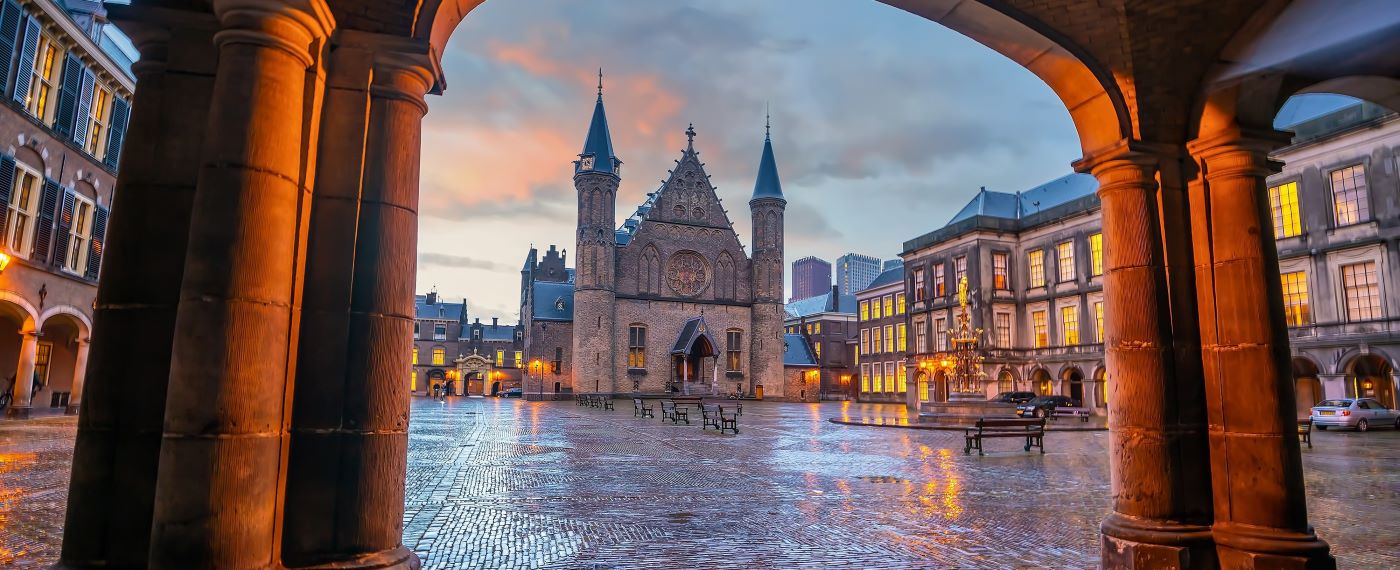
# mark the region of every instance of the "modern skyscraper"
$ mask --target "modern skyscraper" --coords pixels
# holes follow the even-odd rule
[[[808,298],[823,294],[830,290],[832,284],[831,263],[811,255],[793,262],[793,293],[790,300],[795,300]]]
[[[836,284],[841,294],[851,294],[864,289],[881,273],[881,260],[876,257],[854,253],[848,253],[836,259]]]

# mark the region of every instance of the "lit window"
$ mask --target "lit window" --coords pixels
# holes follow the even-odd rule
[[[1285,273],[1281,275],[1286,322],[1290,326],[1301,326],[1310,323],[1310,307],[1306,273],[1302,271]]]
[[[1042,348],[1048,346],[1048,337],[1047,316],[1044,310],[1032,312],[1035,348]]]
[[[499,368],[500,367],[504,367],[505,363],[505,354],[503,349],[497,349],[495,356],[495,366]]]
[[[1044,255],[1044,250],[1034,250],[1028,252],[1029,274],[1030,286],[1034,288],[1045,286]]]
[[[1345,297],[1347,321],[1362,321],[1378,319],[1382,317],[1376,271],[1376,264],[1372,261],[1341,266]]]
[[[884,365],[884,376],[885,380],[884,391],[888,392],[892,392],[896,391],[895,380],[894,363],[890,362],[886,362]]]
[[[410,391],[416,391],[416,379],[417,375],[416,371],[410,371]]]
[[[1068,282],[1075,280],[1074,254],[1073,241],[1066,241],[1057,245],[1058,273],[1060,282]]]
[[[883,297],[883,313],[886,317],[895,315],[893,299],[893,295],[887,295]]]
[[[860,353],[866,355],[871,354],[870,333],[869,329],[862,329],[860,332],[861,344],[860,349]]]
[[[629,340],[628,363],[629,368],[645,368],[646,364],[646,356],[645,352],[646,344],[646,327],[641,325],[631,325],[629,328]]]
[[[871,300],[871,319],[877,319],[882,318],[883,315],[881,309],[881,298],[875,298]]]
[[[1335,221],[1337,226],[1343,226],[1368,221],[1370,217],[1364,166],[1359,165],[1349,167],[1331,171],[1332,190],[1334,195]]]
[[[412,349],[412,357],[411,364],[415,365],[419,364],[419,350],[417,346]]]
[[[916,302],[921,301],[925,298],[924,270],[921,268],[913,269],[913,283],[914,297]]]
[[[940,263],[934,265],[933,276],[934,274],[934,294],[938,297],[942,297],[946,294],[945,289],[945,279],[944,264]]]
[[[907,352],[907,329],[905,323],[899,323],[897,326],[897,350],[900,352]]]
[[[947,350],[947,332],[945,324],[945,318],[934,318],[935,351],[940,351]]]
[[[818,323],[814,323],[813,330],[813,334],[821,334],[822,330],[821,324],[819,321]]]
[[[1269,188],[1269,198],[1274,231],[1276,239],[1280,239],[1300,235],[1301,229],[1299,207],[1296,182],[1290,182]]]
[[[91,241],[91,235],[93,220],[93,205],[91,201],[80,195],[74,194],[73,218],[70,233],[69,249],[64,265],[66,270],[73,273],[82,273],[86,270],[88,249]]]
[[[900,393],[907,393],[907,368],[902,365],[896,365],[896,391]]]
[[[1104,271],[1103,258],[1102,233],[1094,233],[1089,238],[1091,258],[1091,276],[1096,276],[1103,275]]]
[[[884,328],[885,348],[885,352],[895,352],[896,348],[896,339],[893,325],[886,325]]]
[[[872,328],[872,353],[880,353],[884,352],[883,335],[882,329],[879,327]]]
[[[966,256],[960,256],[955,259],[955,278],[954,282],[955,286],[961,283],[963,279],[967,276],[967,260]]]
[[[15,173],[15,184],[11,192],[9,208],[9,222],[5,242],[9,247],[10,254],[23,258],[28,258],[31,252],[42,177],[26,167],[17,163]]]
[[[1000,290],[1005,290],[1009,288],[1008,267],[1007,253],[992,253],[993,271],[993,284],[995,289]]]
[[[1103,343],[1105,339],[1104,334],[1104,315],[1103,302],[1095,302],[1094,305],[1095,318],[1096,336],[1096,341],[1099,343]]]
[[[813,347],[816,357],[820,362],[822,349],[822,342],[814,342]]]
[[[905,293],[898,293],[895,298],[895,302],[896,314],[901,315],[905,314],[907,301]]]
[[[1070,346],[1079,344],[1078,321],[1078,308],[1074,306],[1061,307],[1061,329],[1063,341],[1062,346]]]
[[[110,119],[112,99],[110,92],[100,85],[94,85],[92,98],[88,118],[79,118],[79,120],[89,120],[89,125],[85,150],[96,159],[101,160],[105,154],[105,145],[108,125]]]
[[[39,39],[35,55],[32,81],[25,102],[25,108],[33,116],[48,124],[49,120],[53,87],[57,75],[59,50],[59,46],[47,36],[41,35]]]
[[[868,364],[863,364],[860,366],[861,386],[861,392],[866,393],[870,392],[871,385],[870,368]]]
[[[726,369],[729,371],[737,371],[741,370],[742,353],[742,331],[736,330],[730,330],[726,332],[727,347],[726,356]],[[818,357],[820,357],[819,350],[820,346],[818,343]]]
[[[997,339],[997,346],[1004,348],[1011,348],[1012,344],[1011,337],[1011,313],[997,313],[995,316],[995,324]]]
[[[523,351],[514,351],[514,368],[523,368]]]
[[[872,372],[873,376],[872,381],[872,388],[874,392],[883,392],[883,365],[877,363],[872,366]]]
[[[432,365],[440,366],[445,364],[445,349],[440,347],[432,348]]]
[[[866,300],[864,300],[859,303],[860,320],[865,321],[869,320],[870,316],[869,309],[869,302]]]

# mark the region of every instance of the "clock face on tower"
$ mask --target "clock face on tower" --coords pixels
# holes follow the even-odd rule
[[[593,156],[586,156],[581,158],[580,165],[580,170],[593,170],[594,166],[594,160],[595,160]]]

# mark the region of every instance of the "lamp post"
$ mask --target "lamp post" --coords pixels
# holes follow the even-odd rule
[[[536,399],[537,400],[543,400],[542,394],[543,392],[542,365],[541,360],[537,358],[529,361],[529,372],[534,375],[537,382]]]

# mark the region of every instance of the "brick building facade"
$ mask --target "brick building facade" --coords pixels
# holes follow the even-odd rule
[[[493,317],[490,324],[483,324],[479,318],[469,319],[467,302],[455,303],[444,301],[434,290],[427,294],[415,296],[416,305],[410,378],[410,389],[414,395],[428,396],[438,394],[440,389],[454,396],[477,395],[494,395],[504,390],[522,387],[522,380],[527,368],[524,356],[524,330],[522,325],[501,324],[498,317]]]
[[[838,288],[834,287],[828,294],[790,302],[785,307],[786,317],[785,330],[789,337],[798,336],[810,347],[819,378],[819,399],[855,399],[856,379],[854,371],[857,357],[853,345],[849,341],[857,335],[855,306],[857,301],[854,295],[842,294]]]
[[[858,384],[858,398],[862,401],[889,402],[903,402],[908,388],[907,350],[908,344],[907,306],[902,269],[896,268],[881,272],[865,289],[856,292],[859,363],[857,374]]]
[[[9,416],[26,417],[33,408],[58,408],[76,414],[81,400],[99,272],[114,195],[115,178],[134,86],[129,59],[112,45],[101,3],[46,0],[0,2],[0,167],[0,238],[3,242],[0,272],[0,366],[0,392]]]

